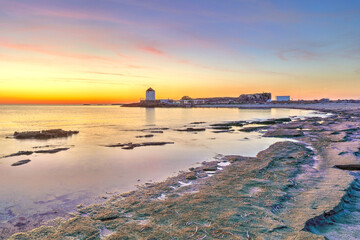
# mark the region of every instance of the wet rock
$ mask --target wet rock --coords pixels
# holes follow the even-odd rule
[[[150,131],[150,133],[163,133],[163,131],[161,130],[152,130],[154,131]]]
[[[105,147],[122,147],[128,144],[116,143],[118,144],[105,145]]]
[[[230,126],[214,126],[210,129],[223,130],[228,130],[232,127]]]
[[[192,122],[189,124],[203,124],[207,122],[205,122]]]
[[[269,127],[267,126],[260,126],[256,127],[245,127],[241,129],[239,129],[239,131],[246,132],[252,132],[266,129]]]
[[[18,166],[29,163],[31,160],[29,159],[25,159],[27,160],[21,160],[16,162],[11,165],[12,166]]]
[[[216,127],[230,127],[234,126],[241,127],[248,122],[244,121],[231,121],[233,122],[220,123],[212,124],[209,126]]]
[[[71,148],[55,148],[57,149],[43,150],[38,150],[34,152],[37,153],[48,153],[53,154],[61,151],[65,151]]]
[[[157,132],[161,132],[161,134],[164,130],[168,130],[170,128],[146,128],[148,129],[143,129],[140,131],[144,131]]]
[[[3,158],[12,157],[16,156],[29,155],[33,154],[33,151],[19,151],[19,152],[8,155],[3,157]]]
[[[257,124],[270,125],[282,123],[286,122],[290,122],[291,120],[291,118],[278,118],[276,119],[271,119],[259,121],[254,121],[250,123],[255,124]]]
[[[204,131],[207,129],[205,128],[193,128],[189,127],[191,128],[180,129],[176,129],[176,131],[187,132],[195,132]]]
[[[360,171],[360,165],[358,164],[349,164],[345,165],[336,165],[333,167],[343,170],[356,171]]]
[[[217,169],[217,162],[208,162],[210,163],[205,163],[203,167],[202,168],[203,171],[216,171]]]
[[[136,138],[150,138],[155,136],[152,134],[146,134],[148,135],[140,136],[136,136]]]
[[[299,137],[304,136],[304,134],[301,130],[291,129],[274,129],[276,130],[271,130],[267,131],[264,135],[266,137],[284,137],[284,138]]]
[[[19,139],[48,139],[55,138],[68,137],[74,134],[78,134],[80,132],[78,131],[67,131],[60,129],[50,129],[52,130],[33,131],[19,132],[15,132],[14,134],[14,138]]]
[[[214,133],[224,133],[233,132],[236,130],[230,129],[229,130],[225,130],[211,131]]]
[[[110,145],[106,145],[106,147],[121,147],[123,149],[129,150],[133,149],[137,147],[148,146],[160,146],[168,144],[174,144],[174,142],[151,142],[135,143],[131,143],[131,142],[129,143],[121,144],[121,143]]]
[[[197,179],[196,174],[193,172],[189,172],[191,173],[187,173],[185,176],[185,178],[189,180],[193,180]]]

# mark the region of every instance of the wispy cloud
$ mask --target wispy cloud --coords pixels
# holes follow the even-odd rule
[[[140,50],[145,52],[148,53],[156,55],[167,56],[164,52],[154,47],[150,46],[141,46],[137,48],[140,49]]]
[[[129,80],[123,81],[125,80],[117,80],[119,81],[113,80],[108,80],[92,78],[80,78],[62,77],[50,77],[43,81],[48,81],[67,82],[78,82],[86,84],[112,85],[119,85],[117,86],[126,85],[144,85],[145,83],[141,81],[134,82],[134,81]]]
[[[108,72],[102,72],[90,71],[86,71],[83,73],[88,73],[92,74],[103,75],[118,76],[127,77],[144,78],[151,78],[148,76],[133,75],[129,74],[118,73]]]
[[[5,40],[0,39],[0,47],[3,48],[8,48],[17,50],[21,51],[25,51],[43,54],[61,57],[73,58],[87,60],[96,60],[109,61],[113,60],[106,57],[105,57],[94,55],[67,52],[54,46],[35,45],[27,44],[15,43],[9,42]]]
[[[313,60],[316,56],[317,55],[313,53],[305,50],[297,49],[287,49],[285,50],[281,50],[278,52],[277,53],[278,58],[284,61],[293,60]]]

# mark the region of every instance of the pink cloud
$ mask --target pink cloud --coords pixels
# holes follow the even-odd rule
[[[137,48],[143,51],[151,54],[158,55],[166,56],[166,54],[162,51],[154,47],[150,46],[142,46]]]
[[[202,68],[208,70],[214,71],[233,72],[240,72],[235,70],[229,69],[220,68],[216,67],[208,66],[202,64],[196,63],[192,61],[174,56],[169,54],[158,48],[147,45],[145,46],[141,46],[137,48],[142,51],[152,55],[161,57],[166,58],[173,61],[181,64],[190,65],[195,67]]]
[[[15,50],[32,52],[49,55],[63,57],[81,59],[85,60],[89,60],[93,59],[96,60],[111,61],[112,59],[107,58],[95,55],[81,54],[65,52],[65,51],[57,49],[57,48],[52,46],[36,45],[25,44],[13,43],[3,40],[0,39],[0,47],[5,48],[15,49]]]
[[[277,54],[278,58],[284,61],[291,60],[291,59],[300,60],[312,60],[317,56],[313,53],[305,50],[295,49],[288,49],[286,50],[280,50]]]

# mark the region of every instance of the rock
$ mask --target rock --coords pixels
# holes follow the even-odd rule
[[[276,130],[267,131],[264,135],[264,137],[285,137],[285,138],[289,137],[289,138],[293,137],[297,137],[304,136],[304,134],[301,130],[291,129],[274,129]]]
[[[360,171],[360,165],[358,164],[349,164],[345,165],[336,165],[333,167],[343,170],[356,171]]]
[[[105,145],[105,147],[122,147],[128,145],[126,144],[116,143],[118,144]]]
[[[140,136],[136,136],[136,138],[150,138],[154,136],[153,134],[146,134],[148,135]]]
[[[19,151],[19,152],[8,155],[3,157],[4,158],[16,156],[26,155],[30,155],[33,154],[33,151]]]
[[[211,131],[214,133],[222,133],[233,132],[236,130],[230,129],[228,130],[223,130]]]
[[[12,164],[11,166],[18,166],[29,163],[31,160],[29,159],[25,159],[27,160],[21,160]]]
[[[207,129],[203,128],[187,128],[183,129],[178,129],[175,131],[180,131],[193,132],[204,131]]]
[[[212,162],[208,163],[205,163],[203,167],[202,168],[203,171],[216,171],[217,169],[217,162]]]
[[[267,126],[260,126],[256,127],[245,127],[241,129],[239,129],[239,131],[246,132],[252,132],[266,129],[269,127]]]
[[[47,139],[64,137],[68,137],[74,134],[78,134],[80,132],[78,131],[67,131],[60,129],[50,129],[52,130],[33,131],[19,132],[15,132],[14,134],[14,138],[19,139]]]
[[[38,150],[34,152],[37,153],[49,153],[51,154],[56,153],[61,151],[65,151],[71,148],[55,148],[57,149],[43,150]]]
[[[189,124],[203,124],[207,122],[205,122],[192,122]]]
[[[164,130],[168,130],[170,128],[146,128],[148,129],[143,129],[140,131],[149,131],[151,133],[163,133]]]
[[[254,121],[250,123],[255,124],[269,125],[281,123],[288,122],[292,121],[291,120],[291,118],[278,118],[276,119],[271,119],[259,121]]]
[[[197,179],[196,174],[194,172],[190,172],[186,174],[185,178],[189,180],[193,180]]]
[[[215,127],[227,127],[236,126],[241,127],[247,122],[245,121],[231,121],[233,122],[219,123],[215,124],[211,124],[210,126]]]
[[[159,146],[169,144],[174,144],[174,142],[149,142],[137,143],[133,143],[129,142],[131,143],[122,144],[120,143],[112,145],[106,145],[106,147],[121,147],[123,149],[129,150],[133,149],[137,147],[148,146]]]
[[[145,143],[141,143],[140,146],[157,146],[169,144],[174,144],[174,142],[143,142]]]
[[[226,125],[224,126],[214,126],[210,129],[223,130],[228,130],[232,127],[227,125]]]

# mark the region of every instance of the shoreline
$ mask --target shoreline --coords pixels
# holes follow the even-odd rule
[[[273,212],[272,205],[266,207],[261,211],[268,212],[268,221],[260,224],[277,225],[271,229],[261,229],[277,236],[286,236],[309,237],[309,239],[324,239],[302,230],[306,221],[334,208],[339,202],[344,193],[343,189],[349,186],[353,179],[346,171],[331,168],[340,159],[333,159],[334,153],[327,149],[332,144],[338,144],[341,139],[345,137],[343,133],[332,135],[331,133],[349,123],[343,123],[352,120],[350,115],[335,126],[329,126],[340,117],[338,110],[332,109],[314,109],[315,107],[310,110],[319,110],[333,113],[338,115],[326,119],[314,118],[294,121],[289,123],[283,123],[274,125],[267,130],[274,132],[288,124],[292,125],[290,129],[298,129],[301,123],[305,133],[304,137],[295,137],[302,141],[299,143],[287,142],[279,148],[278,143],[273,144],[267,149],[259,153],[256,158],[252,158],[237,156],[225,156],[217,165],[224,161],[233,163],[228,166],[217,166],[206,164],[187,173],[181,173],[177,176],[160,183],[144,185],[135,191],[114,196],[107,202],[79,209],[77,216],[64,222],[59,222],[51,227],[41,227],[26,233],[15,234],[11,239],[44,239],[48,238],[59,239],[66,236],[73,236],[79,239],[86,239],[91,236],[95,239],[120,239],[128,233],[131,240],[144,235],[157,237],[161,233],[172,231],[174,236],[201,237],[206,235],[208,240],[218,234],[230,239],[245,239],[249,236],[256,238],[262,234],[252,230],[251,225],[242,223],[241,227],[249,229],[245,232],[241,232],[233,226],[232,230],[211,230],[218,231],[214,236],[206,234],[212,226],[203,219],[199,219],[204,223],[192,223],[195,221],[189,221],[178,227],[178,231],[166,228],[159,228],[154,225],[161,216],[152,216],[151,212],[156,213],[166,203],[171,202],[169,208],[173,210],[171,214],[172,218],[167,216],[166,222],[174,222],[178,211],[190,211],[178,202],[198,200],[191,206],[211,206],[220,204],[234,198],[242,200],[257,197],[261,198],[266,191],[260,187],[263,183],[253,187],[250,183],[234,183],[240,190],[247,184],[249,189],[238,196],[232,192],[229,199],[220,199],[216,193],[224,191],[228,188],[213,179],[235,177],[231,175],[233,171],[244,171],[241,176],[237,174],[236,178],[249,174],[256,179],[255,170],[262,170],[251,164],[251,161],[257,161],[258,165],[264,164],[265,154],[280,154],[282,159],[286,159],[295,152],[301,152],[312,151],[309,146],[315,150],[313,159],[299,159],[295,153],[293,167],[303,160],[310,164],[315,164],[315,155],[317,159],[317,168],[301,169],[305,166],[303,162],[295,175],[279,181],[279,188],[269,190],[266,195],[279,194],[276,198],[267,200],[276,202],[283,198],[287,215],[282,207]],[[215,224],[219,219],[227,220],[235,218],[231,224],[238,224],[244,219],[255,221],[251,214],[244,217],[244,212],[237,217],[236,208],[226,216],[220,211],[211,224]],[[293,190],[289,185],[289,179],[302,186],[303,192],[291,192],[283,191],[283,187]],[[327,197],[323,199],[315,199],[317,207],[313,207],[315,197],[321,193],[327,192]],[[292,194],[301,199],[301,204],[292,202]],[[317,183],[318,190],[306,185],[309,182]],[[215,187],[215,195],[207,194],[205,190],[214,190],[209,184]],[[294,148],[294,152],[282,152],[284,147]],[[196,179],[186,179],[188,174],[195,175]],[[135,205],[140,205],[139,209],[128,211]],[[257,209],[265,206],[264,202],[259,202]],[[277,172],[283,174],[285,170],[278,168]],[[330,181],[338,185],[329,187]],[[201,204],[195,204],[202,199],[205,203]],[[219,171],[210,171],[218,168],[224,169]],[[250,203],[245,201],[244,205],[248,207]],[[213,174],[209,178],[203,174]],[[349,146],[340,146],[342,150]],[[209,198],[215,201],[206,202]],[[207,172],[202,167],[208,167]],[[324,126],[321,121],[328,123]],[[232,208],[230,203],[227,210]],[[267,163],[273,162],[270,158]],[[316,136],[310,136],[316,132]],[[231,189],[227,189],[228,195]],[[176,221],[182,221],[181,217]]]

